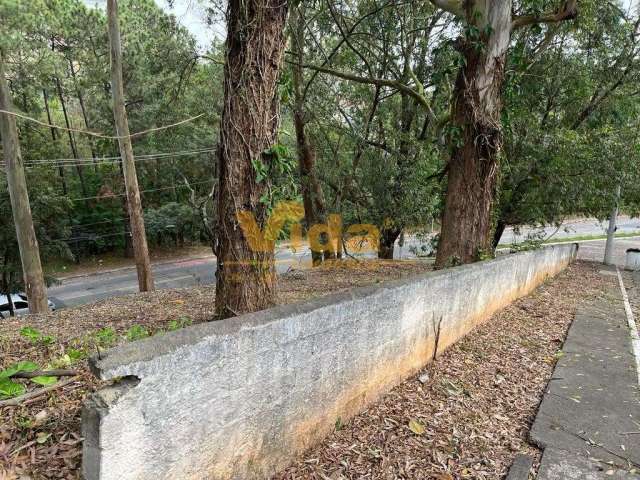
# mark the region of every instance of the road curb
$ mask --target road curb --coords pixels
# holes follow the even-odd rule
[[[509,470],[506,480],[528,480],[530,471],[533,467],[534,459],[532,456],[524,454],[517,454]]]

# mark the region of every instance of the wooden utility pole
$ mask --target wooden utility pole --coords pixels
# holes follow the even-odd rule
[[[30,313],[45,313],[49,311],[47,297],[47,293],[40,258],[38,244],[33,224],[23,163],[20,149],[19,140],[15,117],[5,113],[0,113],[0,134],[2,138],[3,154],[14,222],[21,260],[25,290],[28,300]],[[9,88],[5,75],[3,51],[0,51],[0,109],[7,111],[13,111]]]
[[[140,291],[150,291],[154,289],[153,275],[149,258],[142,208],[128,123],[125,107],[122,74],[121,44],[117,11],[117,0],[108,0],[107,5],[108,24],[111,58],[111,81],[114,115],[122,162],[133,245]]]

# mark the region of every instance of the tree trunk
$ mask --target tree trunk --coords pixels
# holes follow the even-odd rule
[[[58,77],[54,78],[58,95],[60,100],[70,145],[73,157],[76,161],[76,169],[80,183],[82,193],[84,198],[88,196],[88,195],[82,166],[77,163],[79,158],[78,152],[73,133],[71,130],[71,125],[67,110],[61,83]]]
[[[501,238],[507,226],[506,222],[501,219],[499,219],[496,224],[496,228],[495,228],[492,240],[492,250],[494,253],[498,246]]]
[[[380,237],[378,251],[378,259],[384,259],[393,260],[394,256],[394,250],[395,242],[402,230],[395,228],[383,228],[380,233]]]
[[[491,252],[491,212],[496,191],[499,165],[499,155],[502,143],[501,120],[502,103],[501,96],[507,48],[509,44],[511,28],[511,0],[495,0],[491,2],[476,2],[473,14],[469,11],[468,18],[478,18],[479,39],[466,38],[459,40],[458,46],[465,60],[458,74],[453,93],[452,122],[460,138],[453,138],[450,142],[453,146],[449,163],[448,181],[439,244],[436,259],[436,267],[473,262],[484,252]],[[480,8],[480,4],[484,5],[484,12]]]
[[[47,293],[40,258],[39,248],[31,212],[24,168],[15,117],[8,114],[0,114],[0,134],[8,187],[12,212],[20,254],[25,290],[29,303],[30,313],[45,313],[49,311],[47,299]],[[13,110],[8,83],[5,76],[3,53],[0,49],[0,109],[7,111]]]
[[[125,258],[134,258],[135,255],[132,242],[130,224],[131,220],[129,215],[126,197],[123,197],[122,208],[124,216],[123,229],[124,251],[123,253]]]
[[[290,20],[291,40],[290,45],[291,51],[296,63],[292,65],[294,98],[293,118],[295,127],[298,159],[305,216],[305,221],[307,232],[313,225],[326,223],[326,212],[323,192],[317,177],[315,168],[316,160],[316,151],[306,132],[307,112],[305,107],[304,82],[303,68],[304,58],[305,5],[301,3],[291,13]],[[321,264],[325,256],[322,252],[312,250],[312,261],[313,267]]]
[[[269,307],[275,303],[276,285],[273,241],[262,242],[262,248],[251,248],[239,224],[238,215],[242,210],[254,215],[257,227],[263,230],[266,223],[267,208],[260,199],[265,190],[265,181],[257,182],[253,165],[259,162],[269,164],[273,159],[269,151],[276,141],[279,123],[278,86],[277,82],[285,46],[284,31],[288,7],[287,1],[275,0],[229,0],[227,18],[226,58],[224,70],[224,103],[222,116],[218,158],[217,236],[216,317],[223,318]]]
[[[62,192],[65,197],[67,194],[67,188],[64,169],[63,165],[59,165],[58,167],[60,179],[61,179]],[[51,125],[53,124],[48,101],[48,95],[46,89],[42,89],[45,108],[47,116],[48,122]],[[50,129],[53,142],[57,142],[57,132],[56,128],[52,127]]]
[[[413,162],[412,139],[412,128],[416,111],[415,106],[412,99],[406,95],[401,94],[401,113],[398,126],[400,135],[397,160],[397,170],[392,182],[392,203],[389,208],[390,212],[401,212],[405,205],[404,198],[406,198],[405,187],[407,178],[412,174],[411,169]],[[392,260],[394,256],[394,246],[396,240],[406,226],[406,218],[401,214],[394,217],[387,217],[381,230],[378,252],[378,258]]]
[[[125,107],[122,74],[122,57],[120,35],[117,11],[117,0],[108,0],[107,4],[108,26],[111,62],[111,80],[113,100],[113,109],[122,165],[130,224],[139,288],[141,292],[154,290],[154,282],[149,255],[141,201],[131,140]]]
[[[124,257],[129,259],[134,258],[135,254],[134,254],[130,225],[131,221],[128,208],[128,203],[125,195],[122,199],[122,213],[124,221],[123,222],[123,241],[124,249],[123,253]],[[120,173],[124,179],[124,172],[121,158],[118,161]],[[118,149],[115,153],[119,153]]]
[[[90,130],[90,123],[88,118],[88,114],[85,106],[84,99],[82,92],[78,84],[75,69],[72,61],[70,57],[68,60],[69,66],[70,71],[74,86],[81,110],[85,127],[88,130]],[[89,136],[88,139],[90,147],[91,155],[95,164],[96,161],[96,155],[95,146],[94,142],[93,137]],[[94,165],[94,167],[97,171],[97,165]]]

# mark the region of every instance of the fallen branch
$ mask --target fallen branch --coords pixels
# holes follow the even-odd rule
[[[17,406],[24,402],[41,396],[51,391],[58,389],[75,382],[80,378],[76,376],[61,382],[59,382],[54,385],[36,390],[14,398],[2,401],[0,401],[0,408],[4,407]]]
[[[80,374],[80,372],[75,370],[61,369],[55,369],[51,370],[47,370],[43,371],[39,370],[29,372],[23,371],[17,372],[9,377],[16,378],[26,378],[28,379],[40,376],[53,376],[57,377],[66,376],[76,376]]]

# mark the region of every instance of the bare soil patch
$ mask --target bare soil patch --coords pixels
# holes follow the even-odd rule
[[[596,298],[606,286],[612,285],[616,278],[599,274],[600,267],[595,264],[579,262],[540,287],[532,294],[515,302],[453,346],[416,376],[402,383],[344,426],[340,425],[321,445],[307,452],[284,472],[274,477],[279,480],[308,479],[430,479],[439,480],[504,478],[517,452],[539,456],[539,451],[527,443],[527,435],[578,304]]]
[[[81,447],[80,426],[80,412],[84,397],[99,386],[99,382],[88,372],[86,357],[110,347],[146,335],[159,334],[165,331],[211,320],[214,312],[215,286],[163,290],[100,301],[94,304],[59,311],[49,315],[23,317],[11,320],[0,320],[0,371],[17,362],[27,360],[35,362],[42,368],[60,367],[79,370],[77,381],[16,407],[0,407],[0,480],[24,479],[80,478]],[[421,273],[432,268],[428,263],[417,261],[388,262],[375,260],[359,261],[345,260],[310,270],[293,270],[279,277],[279,304],[291,303],[358,286],[368,285]],[[34,328],[41,337],[29,339],[20,332],[26,327]],[[39,387],[26,380],[16,380],[32,391]]]

